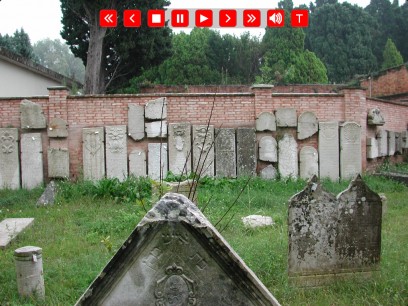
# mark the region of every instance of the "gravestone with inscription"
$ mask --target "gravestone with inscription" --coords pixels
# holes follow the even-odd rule
[[[276,119],[277,127],[296,127],[297,125],[297,120],[296,109],[292,108],[278,108],[276,111],[275,116],[276,114]]]
[[[373,137],[367,137],[367,144],[366,142],[367,148],[367,158],[370,159],[374,159],[378,157],[379,155],[379,151],[377,139]]]
[[[48,151],[48,159],[47,157],[48,165],[48,176],[51,178],[68,178],[69,176],[69,150],[66,148],[49,148]]]
[[[217,135],[215,142],[215,147],[216,173],[217,177],[236,177],[236,162],[235,133],[235,129],[231,128],[220,128],[215,130],[215,135]]]
[[[319,122],[318,150],[319,152],[319,174],[321,178],[328,178],[336,182],[339,178],[340,161],[339,158],[339,141],[338,122]]]
[[[304,112],[299,116],[298,121],[297,134],[297,138],[301,140],[304,139],[308,138],[312,136],[316,133],[318,132],[318,121],[316,116],[313,112],[307,111],[308,112]]]
[[[377,132],[377,139],[379,147],[379,156],[383,157],[388,155],[388,134],[386,130],[384,130],[382,129]]]
[[[127,143],[126,126],[121,125],[119,126],[109,126],[105,127],[106,141],[106,174],[108,178],[117,178],[121,181],[125,180],[128,176],[127,157]]]
[[[362,172],[361,140],[361,126],[354,122],[346,122],[341,126],[340,133],[340,174],[342,179],[350,179],[354,177],[358,174]]]
[[[297,143],[293,136],[289,134],[285,133],[282,139],[280,139],[278,144],[279,150],[278,148],[279,158],[278,169],[280,174],[282,178],[292,178],[296,179],[298,175],[298,160]]]
[[[191,147],[191,125],[188,123],[170,123],[169,126],[169,135],[168,139],[169,149],[169,169],[172,173],[176,175],[185,174],[189,174],[191,171],[191,154],[192,156]]]
[[[43,183],[43,154],[41,134],[39,133],[30,133],[26,134],[22,134],[21,139],[21,167],[22,187],[28,189],[32,189],[39,186]]]
[[[128,104],[128,134],[132,139],[136,141],[141,140],[144,138],[145,134],[144,129],[145,129],[144,120],[144,106],[139,105],[135,104]]]
[[[168,193],[148,212],[115,255],[78,301],[75,305],[134,305],[138,306],[153,305],[186,305],[231,305],[235,306],[280,305],[276,299],[232,249],[227,242],[194,204],[184,196],[179,194]]]
[[[388,135],[388,150],[387,155],[389,156],[393,156],[395,153],[396,145],[395,132],[391,131],[387,131]]]
[[[256,176],[256,162],[257,158],[256,153],[256,134],[254,128],[238,128],[237,131],[237,176]]]
[[[259,144],[259,159],[262,161],[277,162],[278,160],[277,143],[275,139],[271,136],[265,136],[260,139]]]
[[[42,129],[46,128],[46,120],[40,104],[35,103],[29,100],[23,100],[20,104],[20,116],[21,128],[26,129]]]
[[[214,126],[200,125],[193,125],[193,171],[198,175],[203,176],[214,176]]]
[[[162,180],[167,176],[168,169],[167,148],[167,144],[165,143],[159,144],[161,143],[148,143],[148,176],[152,179],[157,181]]]
[[[256,130],[259,131],[276,131],[276,121],[275,116],[273,113],[269,112],[263,112],[257,117],[256,122]]]
[[[68,137],[68,135],[67,122],[64,120],[60,118],[54,118],[50,120],[47,131],[48,137],[53,138],[64,138]]]
[[[83,144],[83,171],[85,180],[93,180],[95,181],[104,178],[105,174],[105,157],[104,134],[104,127],[96,127],[94,128],[85,128],[82,130]]]
[[[161,121],[147,122],[145,124],[146,133],[148,138],[163,138],[167,137],[167,121],[165,120]]]
[[[6,188],[11,189],[20,189],[20,163],[19,159],[18,138],[18,128],[0,128],[0,189]]]
[[[147,176],[147,172],[146,155],[145,151],[136,149],[132,151],[129,155],[129,174],[134,176],[137,177],[145,177]]]
[[[310,146],[304,146],[300,151],[300,177],[303,179],[309,179],[314,176],[318,176],[318,153],[316,149],[314,147]]]
[[[159,120],[166,119],[167,117],[167,105],[166,98],[157,98],[159,99],[152,100],[147,102],[145,106],[145,118],[149,120]]]

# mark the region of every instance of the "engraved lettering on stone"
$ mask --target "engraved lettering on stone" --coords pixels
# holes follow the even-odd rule
[[[361,153],[361,127],[357,123],[351,122],[347,122],[341,127],[340,140],[341,149],[340,152],[340,174],[343,179],[349,179],[362,172],[362,168]]]
[[[216,134],[217,136],[215,140],[216,175],[219,177],[236,177],[236,159],[235,136],[235,130],[231,128],[221,128],[216,130]]]
[[[318,150],[319,154],[319,171],[320,177],[325,178],[329,178],[334,181],[339,179],[339,167],[340,163],[339,156],[339,143],[338,122],[319,122]]]
[[[279,162],[278,166],[279,172],[282,177],[289,177],[296,178],[298,174],[298,163],[297,144],[295,140],[292,135],[285,134],[283,138],[279,142]]]

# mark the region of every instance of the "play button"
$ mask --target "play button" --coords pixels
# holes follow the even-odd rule
[[[211,27],[213,24],[213,14],[212,10],[196,10],[195,15],[195,23],[196,27]]]

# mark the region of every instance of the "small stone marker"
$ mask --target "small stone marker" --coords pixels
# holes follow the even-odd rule
[[[23,100],[20,104],[20,114],[21,128],[26,129],[46,129],[46,120],[40,104],[38,104],[28,100]]]
[[[9,219],[4,219],[0,224],[0,249],[5,249],[11,241],[15,239],[19,233],[23,231],[25,229],[33,224],[34,220],[34,218],[7,218]]]
[[[367,116],[367,121],[368,125],[381,126],[385,124],[385,121],[379,109],[377,108],[373,108],[375,109],[370,109]]]
[[[207,176],[214,176],[214,126],[211,125],[207,127],[207,125],[193,125],[193,171],[198,175],[202,177]]]
[[[236,144],[235,129],[231,128],[218,128],[220,129],[215,129],[215,133],[217,136],[215,140],[215,147],[216,173],[217,177],[229,177],[236,178]]]
[[[276,114],[276,119],[277,127],[296,127],[297,125],[297,120],[296,109],[292,108],[278,108],[276,111],[275,116]]]
[[[45,299],[45,290],[43,272],[42,253],[42,249],[38,247],[32,246],[27,246],[15,250],[14,256],[16,267],[17,283],[19,295],[22,297],[30,297],[35,296],[40,299]]]
[[[307,111],[308,112],[304,112],[299,116],[298,121],[297,134],[297,138],[301,140],[304,139],[308,138],[312,136],[316,133],[318,132],[318,120],[316,116],[313,112]]]
[[[152,179],[157,181],[162,180],[167,176],[168,167],[167,152],[167,144],[165,143],[159,144],[161,143],[148,143],[148,176]]]
[[[163,138],[167,137],[167,121],[165,120],[161,121],[159,121],[149,122],[145,123],[145,127],[147,136],[149,138]]]
[[[104,134],[104,127],[96,127],[94,128],[85,128],[82,130],[83,140],[83,164],[84,180],[90,180],[95,181],[104,178],[105,174],[105,157]]]
[[[279,152],[279,161],[278,166],[279,172],[282,178],[291,178],[296,179],[298,175],[298,160],[297,143],[293,136],[289,134],[285,133],[282,139],[278,142]]]
[[[275,139],[271,136],[265,136],[260,139],[259,144],[259,159],[263,161],[276,162],[278,161],[278,156],[277,143]]]
[[[18,138],[18,128],[0,128],[0,188],[19,189],[20,187],[20,163],[19,159]]]
[[[146,103],[145,108],[145,115],[146,119],[153,120],[159,120],[166,119],[167,117],[167,105],[166,98],[158,98],[160,99],[152,100]]]
[[[346,122],[341,126],[340,133],[340,173],[342,179],[350,179],[354,177],[358,174],[362,172],[361,140],[361,127],[357,123],[351,122]]]
[[[144,106],[139,105],[135,104],[128,104],[128,134],[132,139],[136,141],[141,140],[144,138],[145,134],[144,115]]]
[[[339,154],[339,141],[338,122],[319,122],[319,135],[318,139],[319,161],[319,173],[321,178],[328,178],[336,182],[339,178],[339,169],[340,165]]]
[[[395,132],[391,131],[387,131],[388,135],[388,150],[387,155],[389,156],[393,156],[395,154],[396,142],[395,136]]]
[[[377,134],[377,139],[379,146],[379,156],[383,157],[388,155],[388,134],[386,130],[379,130]]]
[[[278,172],[274,166],[272,165],[268,165],[267,167],[263,168],[260,172],[260,177],[263,179],[273,180],[277,178],[278,174]]]
[[[276,131],[276,121],[275,116],[273,113],[269,112],[263,112],[257,117],[256,122],[256,131]]]
[[[256,176],[256,162],[257,158],[256,153],[256,134],[254,128],[238,128],[237,131],[237,176]]]
[[[133,150],[129,155],[129,174],[134,176],[137,177],[146,177],[147,175],[147,170],[146,155],[145,151],[139,150]]]
[[[50,122],[47,129],[47,133],[48,137],[53,138],[64,138],[68,137],[68,135],[67,122],[64,120],[60,118],[52,118]]]
[[[376,138],[373,138],[367,137],[366,146],[367,144],[367,159],[374,159],[378,157],[379,155],[379,150],[378,143]]]
[[[38,200],[36,204],[38,206],[46,206],[53,205],[54,203],[57,190],[55,189],[57,188],[55,182],[53,181],[51,181],[47,186],[40,198]]]
[[[32,189],[39,186],[43,183],[43,156],[42,139],[40,133],[30,133],[26,134],[22,134],[21,139],[21,167],[22,187],[28,189]]]
[[[187,123],[173,123],[169,125],[169,135],[168,139],[169,151],[169,169],[173,174],[178,175],[183,174],[185,175],[191,173],[191,158],[192,154],[191,149],[191,124]]]
[[[127,158],[127,145],[126,126],[121,125],[119,126],[109,126],[105,127],[106,139],[106,174],[108,178],[117,178],[121,181],[126,179],[128,175]]]
[[[49,148],[48,151],[48,176],[51,178],[68,178],[69,176],[69,150],[65,148]]]
[[[179,194],[168,193],[149,211],[115,255],[78,301],[75,305],[232,305],[237,306],[280,305],[275,298],[232,249],[221,235],[194,204],[184,196]]]
[[[272,217],[259,215],[251,215],[249,216],[241,218],[244,225],[244,226],[252,228],[262,227],[271,226],[274,224]]]
[[[300,151],[300,177],[303,179],[307,180],[314,176],[318,176],[318,153],[316,149],[314,147],[310,146],[304,146]]]

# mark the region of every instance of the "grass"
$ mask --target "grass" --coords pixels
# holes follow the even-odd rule
[[[141,199],[150,196],[150,188],[146,181],[133,179],[125,184],[105,181],[96,185],[86,182],[78,184],[64,183],[60,185],[61,191],[55,206],[36,208],[34,204],[42,192],[41,188],[30,191],[0,191],[0,220],[10,217],[35,217],[35,224],[23,233],[5,250],[0,251],[0,305],[73,305],[109,260],[113,253],[122,243],[145,214],[145,210],[140,204]],[[353,280],[318,289],[298,289],[288,284],[287,270],[287,200],[306,185],[303,181],[268,181],[253,179],[224,219],[220,220],[246,183],[245,179],[233,180],[204,180],[198,195],[199,205],[213,224],[219,223],[217,227],[231,245],[283,305],[408,305],[408,222],[407,187],[383,177],[364,177],[368,185],[376,192],[386,194],[388,201],[388,210],[383,221],[381,271],[375,274],[371,280]],[[16,248],[33,244],[43,248],[43,256],[46,297],[45,303],[31,299],[18,298],[13,252]],[[250,214],[271,215],[276,223],[273,227],[255,230],[245,229],[239,219]],[[335,183],[324,181],[325,188],[336,194],[347,187],[348,182]]]

